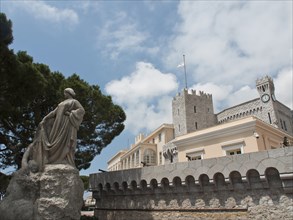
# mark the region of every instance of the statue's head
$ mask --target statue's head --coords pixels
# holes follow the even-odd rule
[[[66,94],[72,96],[70,97],[74,97],[76,95],[73,89],[71,88],[67,88],[64,90],[64,94],[66,97]]]

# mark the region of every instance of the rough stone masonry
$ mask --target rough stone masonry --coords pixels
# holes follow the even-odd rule
[[[33,173],[28,170],[21,170],[14,173],[7,190],[7,193],[3,201],[0,202],[0,220],[80,220],[80,211],[83,204],[83,193],[84,189],[82,180],[80,179],[78,170],[69,165],[57,164],[59,165],[46,165],[42,173]]]

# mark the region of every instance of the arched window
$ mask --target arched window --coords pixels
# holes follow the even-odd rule
[[[139,150],[136,151],[136,157],[135,155],[136,159],[136,164],[134,165],[138,166],[139,164]]]
[[[146,149],[144,152],[144,161],[142,161],[148,165],[155,165],[156,163],[156,155],[155,151],[150,149]]]
[[[131,157],[131,167],[135,167],[135,156],[134,153]]]

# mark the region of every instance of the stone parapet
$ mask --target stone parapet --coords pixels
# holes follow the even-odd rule
[[[120,188],[123,183],[129,185],[135,181],[138,185],[143,180],[148,183],[148,187],[153,179],[160,183],[162,179],[166,178],[171,182],[175,177],[179,177],[183,181],[185,181],[186,177],[190,175],[194,177],[195,180],[199,180],[199,178],[202,174],[206,174],[212,180],[217,173],[222,173],[226,180],[226,181],[230,181],[230,173],[233,171],[237,171],[244,180],[249,170],[256,170],[262,178],[265,177],[267,168],[271,167],[277,169],[280,174],[293,174],[293,147],[287,147],[285,148],[275,149],[267,151],[248,153],[239,155],[227,156],[215,158],[169,164],[160,166],[153,166],[140,168],[93,174],[90,175],[90,186],[91,190],[96,191],[102,186],[104,188],[107,184],[113,187],[114,183],[119,184]]]
[[[135,216],[142,216],[138,219],[211,219],[217,214],[219,220],[223,218],[230,219],[291,219],[293,215],[293,147],[289,147],[273,150],[225,157],[178,163],[160,166],[95,174],[90,175],[90,187],[96,200],[96,206],[95,215],[101,219],[137,219]]]

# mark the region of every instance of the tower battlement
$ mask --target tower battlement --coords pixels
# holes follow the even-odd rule
[[[188,96],[191,96],[205,98],[211,100],[212,98],[212,94],[206,93],[204,91],[200,91],[199,89],[199,91],[191,89],[191,90],[184,89],[183,92],[181,92],[177,93],[175,97],[174,96],[173,100],[178,100],[176,99]]]
[[[275,89],[273,79],[269,76],[267,75],[261,78],[258,78],[256,81],[256,86],[258,93],[259,91],[260,96],[261,96],[266,93],[269,93],[269,95],[273,95],[274,97],[274,93]]]
[[[175,130],[175,137],[192,132],[194,131],[212,126],[216,123],[215,118],[213,107],[212,95],[206,93],[202,91],[190,90],[184,89],[182,92],[177,94],[173,99],[172,104],[173,122]]]
[[[273,83],[273,80],[270,76],[266,75],[266,76],[259,78],[256,80],[256,85],[258,85],[263,84],[268,82]]]

